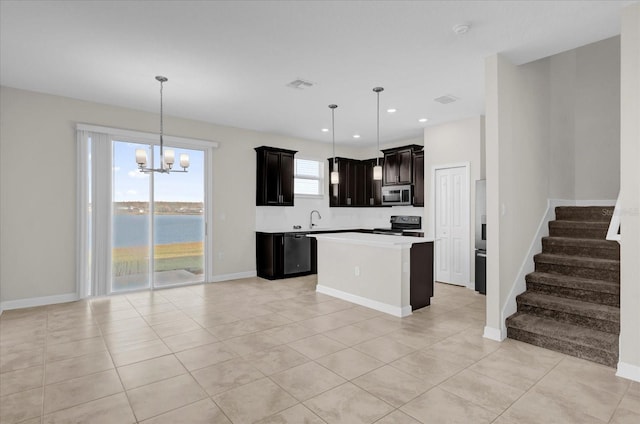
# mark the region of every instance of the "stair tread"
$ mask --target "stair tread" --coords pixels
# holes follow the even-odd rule
[[[558,254],[546,253],[540,253],[535,255],[534,256],[534,262],[540,262],[551,263],[561,265],[580,266],[578,267],[593,268],[619,269],[620,261],[615,259],[607,259]]]
[[[594,347],[598,349],[605,350],[617,354],[619,335],[611,333],[604,332],[589,328],[558,321],[529,314],[518,312],[507,319],[507,326],[547,337],[588,347]]]
[[[555,207],[555,211],[557,219],[575,220],[579,220],[587,218],[598,221],[608,221],[610,220],[614,210],[614,206],[567,206],[563,207]]]
[[[603,280],[592,279],[566,275],[541,272],[536,271],[527,275],[525,280],[544,284],[553,285],[570,288],[577,288],[603,292],[604,293],[619,294],[620,290],[620,286],[619,283]]]
[[[608,248],[617,250],[619,248],[619,244],[615,241],[611,241],[602,239],[584,238],[565,237],[559,236],[547,236],[542,238],[543,242],[550,243],[556,245],[582,246],[589,247]]]
[[[518,301],[529,305],[551,310],[592,318],[620,323],[620,311],[618,307],[593,303],[567,298],[554,296],[545,294],[527,291],[521,294],[517,297]]]

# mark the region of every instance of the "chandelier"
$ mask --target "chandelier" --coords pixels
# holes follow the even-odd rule
[[[179,164],[182,170],[174,170],[173,166],[175,162],[175,151],[170,149],[164,150],[163,135],[163,84],[169,80],[163,76],[156,76],[155,79],[160,82],[160,154],[161,164],[159,168],[147,167],[147,155],[145,149],[136,149],[135,156],[140,172],[147,173],[156,172],[161,173],[184,172],[188,172],[187,169],[189,166],[189,156],[186,154],[180,154],[179,159]]]

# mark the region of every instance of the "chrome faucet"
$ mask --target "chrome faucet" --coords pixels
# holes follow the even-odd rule
[[[317,213],[319,219],[322,219],[320,214],[318,210],[312,210],[310,214],[310,229],[313,229],[314,225],[315,226],[317,225],[313,223],[313,214],[314,212]]]

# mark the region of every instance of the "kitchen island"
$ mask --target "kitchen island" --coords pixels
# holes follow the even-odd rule
[[[412,311],[429,305],[433,292],[433,240],[421,237],[394,236],[351,232],[316,234],[307,235],[317,239],[317,265],[318,281],[316,291],[325,294],[400,317],[411,315]]]

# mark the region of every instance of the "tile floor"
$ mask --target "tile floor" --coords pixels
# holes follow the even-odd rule
[[[467,289],[437,283],[432,305],[403,320],[314,292],[315,276],[273,282],[251,279],[132,294],[29,309],[4,312],[0,318],[0,423],[115,423],[291,423],[328,424],[493,423],[501,424],[554,423],[640,423],[640,384],[613,376],[615,370],[511,340],[499,343],[482,338],[485,298]]]

